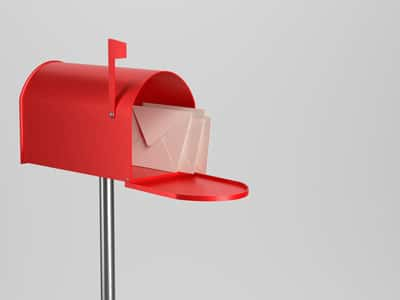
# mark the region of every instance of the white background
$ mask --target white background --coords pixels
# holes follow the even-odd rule
[[[0,172],[0,300],[38,299],[43,300],[100,299],[99,272],[98,179],[89,176],[30,165],[19,165],[18,96],[26,77],[37,64],[49,59],[96,64],[106,64],[106,38],[113,37],[128,42],[128,59],[118,64],[133,67],[174,70],[188,82],[200,107],[206,109],[212,118],[212,137],[209,156],[209,174],[239,179],[249,184],[252,194],[243,201],[224,203],[195,203],[170,200],[124,188],[122,183],[116,183],[117,272],[117,299],[230,299],[304,299],[308,300],[349,299],[400,299],[399,186],[399,96],[400,64],[399,1],[346,0],[332,1],[302,0],[236,1],[62,1],[0,1],[1,65]]]

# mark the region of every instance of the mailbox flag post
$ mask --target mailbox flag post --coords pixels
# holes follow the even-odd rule
[[[110,119],[115,117],[116,100],[116,85],[115,64],[115,60],[119,58],[127,58],[127,43],[123,42],[112,39],[108,39],[108,69],[109,83],[108,81],[109,87],[109,100],[110,104],[109,115]]]

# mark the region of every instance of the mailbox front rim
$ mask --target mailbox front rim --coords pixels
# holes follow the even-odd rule
[[[36,66],[30,73],[24,82],[23,86],[20,93],[19,100],[19,115],[20,137],[20,163],[23,163],[23,148],[24,150],[23,143],[24,139],[23,138],[23,100],[26,92],[32,80],[39,71],[45,66],[52,63],[62,63],[62,61],[58,60],[48,60]]]

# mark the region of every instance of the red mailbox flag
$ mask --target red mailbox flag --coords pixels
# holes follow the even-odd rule
[[[116,98],[116,89],[115,68],[115,60],[119,58],[127,58],[127,43],[112,39],[108,39],[108,63],[109,85],[109,100],[110,104],[109,115],[111,118],[115,118]]]
[[[114,58],[126,58],[127,56],[127,43],[112,39],[108,39],[108,44],[109,54]]]

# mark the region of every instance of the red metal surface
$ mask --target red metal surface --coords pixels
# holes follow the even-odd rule
[[[29,76],[22,89],[20,97],[20,139],[21,163],[29,163],[125,181],[127,187],[177,199],[205,201],[230,200],[242,198],[248,194],[248,186],[238,182],[206,175],[194,174],[172,173],[132,166],[132,106],[148,102],[180,106],[195,107],[195,101],[188,86],[180,77],[172,72],[125,68],[115,68],[115,79],[112,71],[110,79],[108,66],[101,66],[66,63],[58,61],[49,61],[38,66]],[[110,46],[110,60],[124,56],[124,45]],[[115,107],[114,119],[109,117],[109,112]],[[115,82],[115,90],[110,80]]]
[[[203,201],[218,201],[235,200],[248,196],[248,188],[245,184],[235,181],[202,174],[171,173],[150,178],[145,178],[132,182],[126,182],[126,186],[135,189],[163,196],[182,200]]]

